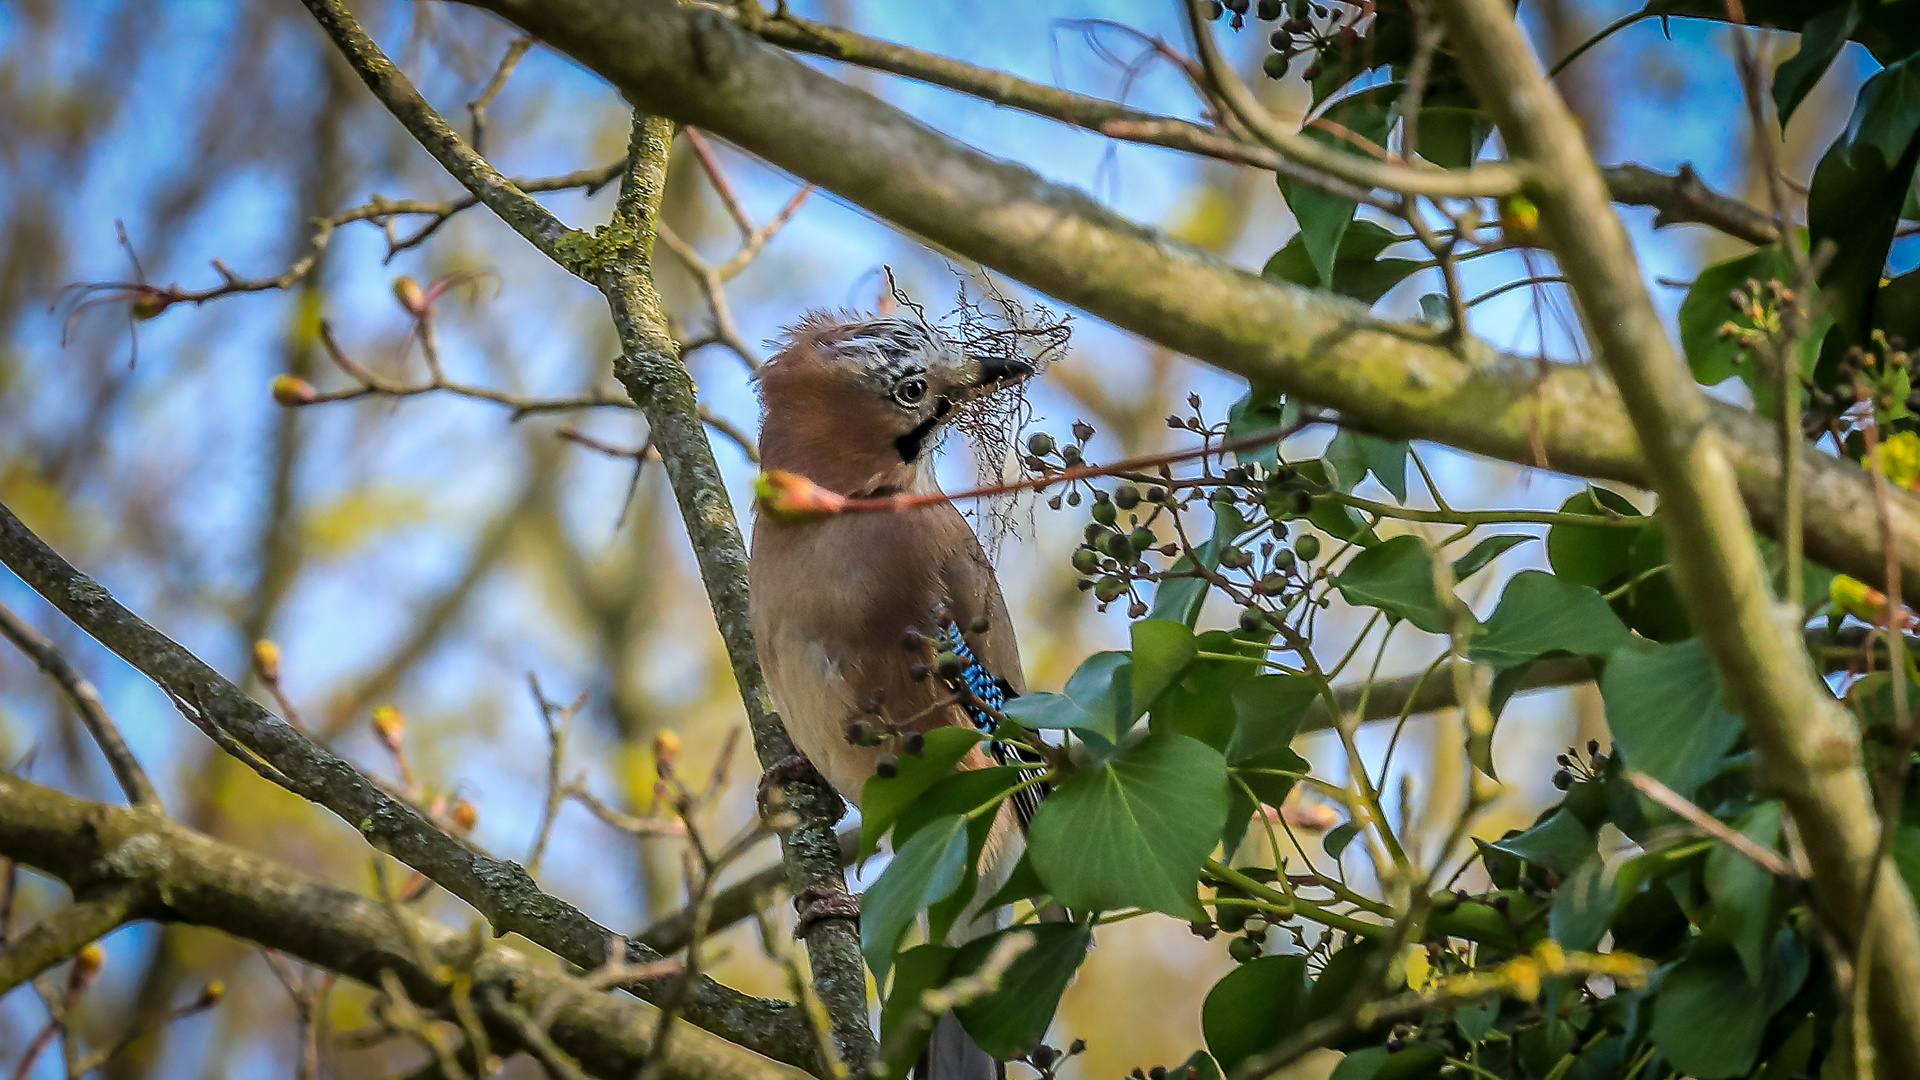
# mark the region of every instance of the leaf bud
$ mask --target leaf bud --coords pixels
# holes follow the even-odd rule
[[[376,734],[391,754],[400,754],[404,736],[405,717],[399,708],[390,704],[384,704],[373,708],[371,715],[371,722]]]
[[[137,320],[142,321],[153,319],[163,312],[174,301],[159,290],[149,286],[141,286],[135,290],[130,306],[132,317]]]
[[[254,663],[262,679],[270,683],[277,682],[280,676],[281,650],[273,640],[263,638],[255,642],[253,650]]]
[[[658,767],[663,771],[671,768],[683,749],[683,741],[672,729],[662,729],[655,737],[652,743],[652,753]]]
[[[271,396],[276,403],[288,407],[296,407],[312,404],[318,397],[318,391],[306,380],[294,375],[282,374],[274,378],[270,385]]]
[[[477,824],[477,809],[471,802],[464,798],[457,798],[448,811],[449,817],[455,826],[463,833],[471,831]]]
[[[391,287],[394,296],[404,310],[417,317],[425,313],[427,306],[425,294],[418,282],[410,275],[402,275],[394,280]]]

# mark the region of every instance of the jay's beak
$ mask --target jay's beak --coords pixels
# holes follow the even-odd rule
[[[979,375],[978,388],[996,387],[1034,374],[1035,367],[1019,359],[1002,355],[979,356]]]

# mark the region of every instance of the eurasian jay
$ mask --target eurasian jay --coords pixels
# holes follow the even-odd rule
[[[754,526],[749,573],[753,632],[773,701],[796,746],[835,789],[855,804],[883,756],[917,733],[943,725],[991,726],[990,714],[967,706],[968,695],[993,707],[1025,688],[1009,614],[989,558],[954,504],[941,500],[914,509],[888,513],[847,513],[789,523],[761,513]],[[792,472],[845,497],[868,497],[939,491],[929,453],[939,430],[964,403],[1032,374],[1033,367],[1014,358],[972,356],[914,317],[842,318],[815,312],[790,331],[784,346],[757,374],[763,408],[760,442],[763,469]],[[951,1014],[939,1019],[919,1073],[924,1080],[994,1080],[1004,1069],[972,1042]],[[982,856],[982,897],[1016,862],[1030,802],[1005,807]],[[991,913],[959,919],[949,943],[996,928]],[[945,679],[925,668],[935,649],[961,656],[963,670]],[[997,743],[991,751],[973,750],[960,766],[973,769],[1013,758]]]

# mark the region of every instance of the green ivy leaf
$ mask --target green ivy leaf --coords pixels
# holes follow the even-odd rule
[[[1516,856],[1531,864],[1565,875],[1595,855],[1596,836],[1571,812],[1561,808],[1553,811],[1529,829],[1493,843],[1494,848]]]
[[[1453,562],[1452,569],[1455,581],[1463,581],[1483,569],[1499,556],[1514,547],[1537,538],[1522,535],[1496,535],[1483,538],[1465,555]]]
[[[1148,618],[1134,622],[1131,627],[1132,654],[1131,675],[1131,700],[1145,710],[1151,710],[1156,700],[1179,679],[1196,657],[1199,648],[1192,630],[1183,623],[1164,619]]]
[[[1835,253],[1820,277],[1821,290],[1846,341],[1863,341],[1898,219],[1913,180],[1915,162],[1920,159],[1920,54],[1889,63],[1861,86],[1848,125],[1823,156],[1814,171],[1808,201],[1809,244],[1816,249],[1829,240],[1835,244]]]
[[[1607,662],[1600,683],[1608,725],[1627,766],[1645,773],[1686,797],[1715,772],[1741,732],[1741,721],[1723,702],[1716,670],[1702,640],[1696,638],[1670,646],[1633,640],[1615,651]]]
[[[1695,948],[1664,974],[1654,997],[1651,1039],[1672,1066],[1684,1074],[1704,1080],[1747,1076],[1755,1065],[1770,1016],[1795,994],[1806,975],[1806,957],[1788,929],[1776,937],[1762,993],[1756,993],[1738,959],[1723,949]]]
[[[881,840],[907,807],[949,774],[964,755],[987,738],[984,734],[969,728],[946,726],[926,733],[925,749],[919,757],[901,755],[898,774],[893,778],[871,777],[863,787],[860,803],[862,818],[861,829],[860,860],[864,861],[876,851]]]
[[[1860,4],[1847,0],[1808,18],[1802,29],[1797,52],[1776,69],[1771,90],[1778,113],[1779,123],[1784,128],[1794,111],[1827,70],[1860,21]]]
[[[1724,845],[1717,845],[1706,861],[1705,884],[1714,902],[1713,916],[1703,931],[1703,939],[1723,943],[1733,948],[1750,980],[1757,987],[1762,981],[1769,944],[1773,936],[1776,893],[1774,877],[1752,860]],[[1733,823],[1735,830],[1764,849],[1772,850],[1779,841],[1782,819],[1782,804],[1774,800],[1756,806]]]
[[[1600,855],[1596,852],[1587,856],[1555,892],[1548,923],[1549,932],[1555,942],[1567,950],[1590,951],[1598,945],[1605,933],[1613,913],[1616,896],[1614,884]]]
[[[1029,846],[1037,873],[1055,899],[1074,911],[1097,911],[1136,906],[1189,919],[1205,917],[1197,902],[1196,884],[1201,865],[1220,838],[1228,807],[1226,760],[1219,752],[1194,739],[1172,734],[1151,734],[1110,760],[1079,770],[1060,783],[1041,805],[1030,829]]]
[[[895,959],[892,985],[883,1003],[881,1011],[881,1046],[891,1048],[887,1060],[889,1076],[906,1077],[931,1036],[932,1024],[920,1008],[921,997],[927,991],[947,984],[955,949],[941,945],[924,944],[902,951]],[[919,1029],[910,1037],[901,1034],[905,1025],[914,1017],[920,1017]]]
[[[1323,838],[1322,846],[1327,855],[1335,859],[1340,858],[1344,851],[1359,834],[1359,826],[1356,822],[1348,821],[1328,831]]]
[[[1034,943],[1011,963],[995,991],[954,1010],[964,1028],[980,1047],[1002,1061],[1022,1055],[1039,1044],[1053,1018],[1061,996],[1086,955],[1091,941],[1091,927],[1082,923],[1041,923],[989,934],[960,947],[951,965],[952,979],[975,974],[1001,940],[1011,935],[1029,935]]]
[[[1190,628],[1195,625],[1208,588],[1208,582],[1202,577],[1170,577],[1157,586],[1149,617],[1182,622]],[[1234,507],[1215,504],[1213,531],[1211,538],[1190,552],[1181,554],[1169,568],[1170,573],[1191,572],[1196,564],[1208,570],[1218,569],[1220,554],[1245,527],[1245,521]]]
[[[1238,688],[1253,677],[1265,655],[1264,644],[1247,640],[1227,631],[1210,631],[1193,639],[1199,652],[1246,657],[1240,661],[1210,657],[1195,659],[1187,667],[1182,677],[1160,694],[1151,712],[1151,730],[1193,737],[1218,750],[1226,750],[1237,726],[1234,696]]]
[[[1352,542],[1362,546],[1370,546],[1379,542],[1375,531],[1365,524],[1351,508],[1332,499],[1316,497],[1306,517],[1308,522],[1335,539]],[[1292,463],[1299,477],[1312,491],[1335,490],[1335,477],[1330,475],[1324,460],[1315,459]],[[1267,502],[1267,510],[1277,519],[1285,519],[1290,512],[1271,497]]]
[[[1211,988],[1202,1007],[1202,1028],[1207,1047],[1226,1073],[1231,1074],[1247,1059],[1275,1047],[1306,1022],[1308,987],[1305,955],[1262,956],[1231,971]]]
[[[1439,606],[1430,553],[1422,541],[1413,535],[1402,535],[1377,544],[1355,555],[1332,581],[1350,605],[1377,607],[1392,618],[1405,620],[1430,633],[1447,633],[1447,621]]]
[[[877,981],[884,984],[893,961],[893,951],[919,911],[949,896],[960,886],[966,874],[969,848],[966,818],[952,814],[921,829],[911,840],[901,846],[879,879],[862,897],[860,922],[863,952]]]
[[[1549,565],[1556,575],[1604,592],[1623,582],[1631,570],[1631,551],[1637,530],[1619,527],[1560,523],[1550,527],[1546,542]],[[1560,508],[1560,513],[1586,516],[1613,515],[1629,518],[1642,518],[1641,512],[1622,496],[1604,488],[1590,487],[1566,500]]]
[[[1378,258],[1385,248],[1404,239],[1374,222],[1359,220],[1350,222],[1342,238],[1333,266],[1331,290],[1370,305],[1424,265],[1417,260]],[[1303,229],[1268,260],[1262,271],[1262,277],[1312,288],[1323,287],[1319,270],[1308,250],[1308,232]]]
[[[1278,180],[1283,196],[1298,222],[1301,241],[1318,277],[1319,286],[1332,288],[1339,253],[1356,209],[1356,202],[1281,175]],[[1371,88],[1348,95],[1326,109],[1327,118],[1375,144],[1384,144],[1392,118],[1392,106],[1401,91],[1397,85]],[[1324,128],[1308,127],[1302,134],[1342,152],[1357,152],[1351,145]]]
[[[1333,468],[1333,476],[1342,492],[1348,493],[1371,472],[1398,500],[1406,499],[1406,463],[1410,444],[1405,440],[1390,440],[1342,428],[1330,442],[1322,457]]]
[[[1228,409],[1226,441],[1233,442],[1287,427],[1299,413],[1298,407],[1288,402],[1278,390],[1250,384],[1248,391]],[[1277,443],[1268,443],[1260,446],[1235,452],[1236,461],[1241,464],[1258,463],[1271,470],[1277,463]]]
[[[1470,641],[1470,659],[1502,669],[1554,652],[1565,652],[1580,656],[1604,657],[1630,638],[1630,632],[1595,589],[1539,571],[1523,571],[1508,582],[1492,615],[1474,633]]]

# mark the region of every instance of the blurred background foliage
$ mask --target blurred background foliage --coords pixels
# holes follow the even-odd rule
[[[477,809],[476,840],[501,855],[523,857],[539,823],[547,745],[527,673],[561,701],[586,692],[566,766],[612,806],[648,812],[654,736],[671,729],[702,768],[743,719],[685,539],[659,471],[558,439],[562,423],[624,448],[643,443],[643,423],[624,409],[514,419],[509,409],[443,394],[283,409],[268,392],[276,375],[344,385],[320,346],[323,319],[347,353],[377,374],[423,377],[394,281],[467,275],[437,305],[438,349],[450,376],[534,397],[567,397],[607,385],[615,344],[600,297],[551,265],[483,211],[465,214],[394,258],[376,224],[343,225],[297,285],[133,320],[125,302],[57,309],[62,286],[87,280],[218,285],[214,258],[246,276],[276,275],[307,251],[311,219],[379,196],[447,200],[458,189],[370,99],[297,4],[8,0],[0,6],[0,501],[151,621],[264,697],[249,658],[258,638],[280,645],[285,691],[328,742],[382,774],[394,773],[368,720],[379,704],[405,712],[408,761],[425,786]],[[290,999],[258,951],[205,930],[139,925],[115,933],[77,1028],[96,1046],[223,979],[224,1004],[133,1042],[104,1071],[115,1078],[290,1074],[297,1052]],[[1100,139],[925,86],[841,71],[945,132],[1087,190],[1124,212],[1256,269],[1295,231],[1278,191],[1255,174]],[[906,5],[829,0],[794,5],[805,16],[1161,111],[1192,114],[1187,88],[1138,35],[1183,38],[1174,4],[1061,0],[1015,6],[981,0]],[[1647,21],[1611,37],[1558,79],[1603,163],[1693,164],[1712,187],[1765,205],[1741,113],[1729,37],[1719,24]],[[92,677],[176,816],[198,828],[340,882],[371,888],[361,842],[327,814],[265,783],[193,733],[163,696],[7,576],[0,593]],[[1179,1061],[1200,1042],[1199,1015],[1166,1004],[1195,1000],[1232,965],[1220,951],[1157,919],[1107,928],[1061,1010],[1057,1033],[1089,1041],[1069,1073],[1112,1077],[1137,1064]],[[874,307],[887,265],[935,313],[948,307],[959,279],[941,257],[827,196],[814,195],[727,292],[750,350],[813,307]],[[1058,433],[1083,418],[1099,461],[1181,445],[1164,420],[1197,391],[1217,417],[1242,390],[1230,379],[1090,321],[1079,321],[1071,352],[1034,391],[1035,426]],[[624,148],[630,115],[598,80],[535,48],[490,108],[487,153],[511,176],[545,176],[610,163]],[[1125,644],[1123,613],[1095,614],[1067,562],[1084,519],[1033,504],[998,553],[1033,687],[1056,688],[1088,652]],[[634,841],[568,806],[541,867],[542,884],[611,926],[634,928],[683,901],[675,841]],[[446,115],[463,118],[513,36],[477,12],[384,0],[356,5],[363,19]],[[37,781],[111,800],[113,784],[64,700],[21,656],[0,649],[0,756]],[[1602,733],[1592,687],[1533,695],[1508,710],[1498,748],[1508,792],[1476,831],[1496,837],[1554,800],[1548,763],[1557,749]],[[1522,352],[1571,357],[1572,308],[1556,285],[1512,292],[1473,309],[1473,331]],[[1397,806],[1420,836],[1420,806],[1456,798],[1464,782],[1457,719],[1418,720],[1400,754]],[[1436,449],[1426,456],[1455,505],[1559,505],[1573,483]],[[735,249],[734,225],[681,139],[672,167],[664,219],[689,246],[718,261]],[[1779,152],[1788,176],[1806,177],[1867,68],[1851,47],[1796,112]],[[1649,276],[1681,285],[1738,246],[1703,229],[1651,230],[1651,211],[1627,212]],[[689,358],[710,408],[750,432],[758,414],[746,364],[717,345]],[[1562,56],[1627,7],[1540,0],[1522,13],[1543,57]],[[755,219],[769,220],[795,192],[794,182],[720,146],[719,162]],[[750,992],[780,993],[779,974],[740,929],[715,975]],[[663,253],[662,292],[688,337],[705,332],[710,314],[695,279]],[[44,1018],[28,994],[0,1000],[0,1068],[8,1069]],[[333,1075],[376,1075],[410,1066],[412,1049],[339,1049]],[[1469,264],[1467,294],[1541,271],[1512,252]],[[1385,656],[1382,677],[1418,669],[1435,640],[1403,632]],[[605,219],[612,193],[547,197],[576,226]],[[742,513],[754,467],[737,446],[715,441]],[[1298,75],[1261,83],[1271,105],[1296,116],[1308,99]],[[1541,544],[1504,555],[1475,609],[1512,573],[1545,562]],[[19,903],[23,921],[61,902],[55,888],[27,876]],[[330,999],[334,1027],[358,1027],[367,999],[345,986]],[[739,765],[722,832],[752,814],[751,782]],[[1335,606],[1321,639],[1342,653],[1361,622]],[[1324,732],[1299,747],[1325,776],[1344,769]],[[1417,315],[1418,275],[1384,299],[1386,314]],[[1257,78],[1264,43],[1236,34],[1243,69]],[[949,487],[974,475],[958,444],[948,454]],[[1769,66],[1792,52],[1790,37],[1762,37]],[[459,904],[436,897],[428,910],[463,924]],[[1685,290],[1658,290],[1670,312]]]

